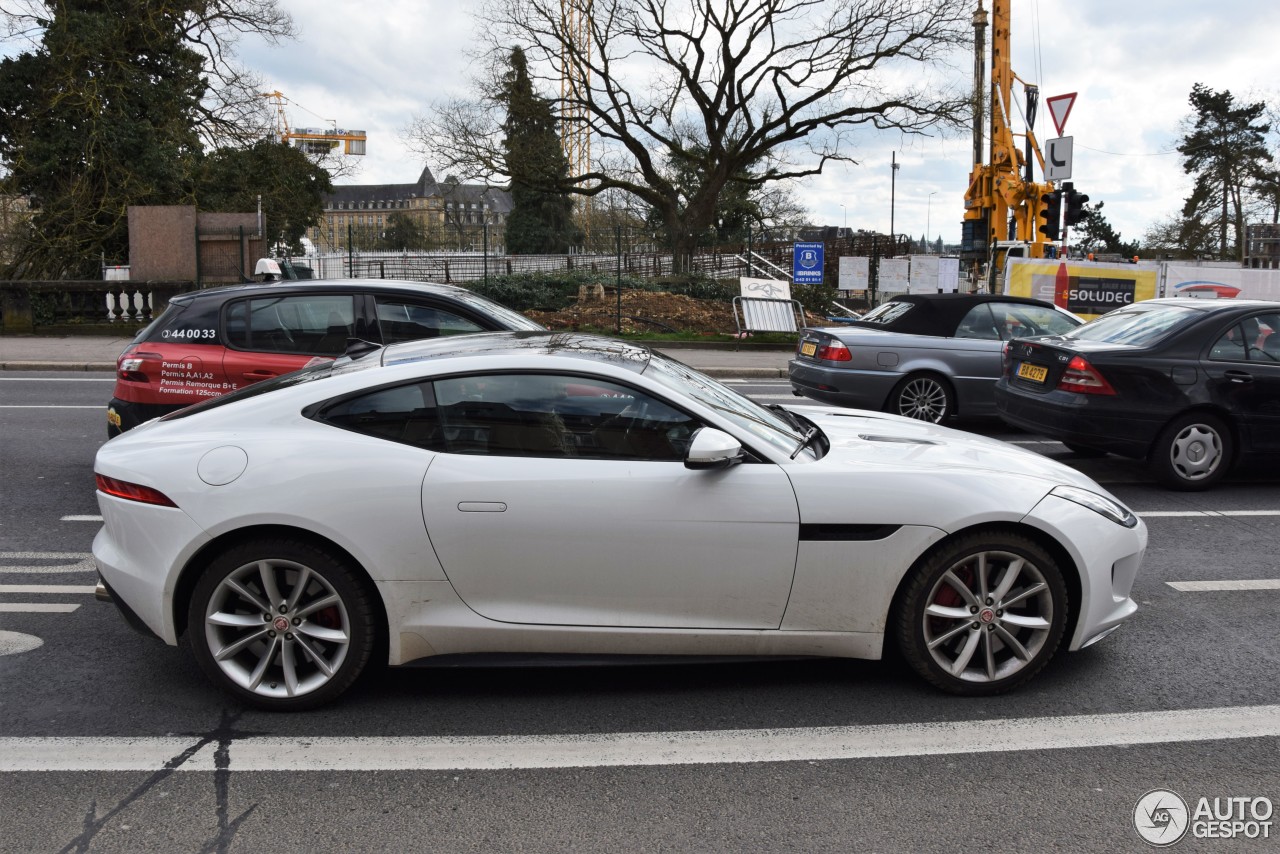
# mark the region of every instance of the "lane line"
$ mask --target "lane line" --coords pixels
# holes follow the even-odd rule
[[[486,770],[782,762],[1031,751],[1280,737],[1280,705],[1151,712],[910,724],[782,729],[476,737],[244,737],[224,743],[231,771],[363,771]],[[0,738],[0,771],[155,771],[194,743],[173,738],[74,737],[70,738]],[[216,745],[208,744],[178,770],[213,771]]]
[[[1177,590],[1184,592],[1246,591],[1280,590],[1280,579],[1263,579],[1259,580],[1229,580],[1205,581],[1165,582],[1170,586]]]
[[[103,409],[104,405],[0,405],[0,409],[21,409],[25,410],[30,409]]]
[[[100,515],[70,515],[61,517],[59,521],[68,522],[102,522],[104,518]]]
[[[83,585],[42,585],[0,584],[0,594],[94,594],[95,586]]]
[[[78,604],[61,603],[0,603],[0,613],[71,613],[82,607]]]

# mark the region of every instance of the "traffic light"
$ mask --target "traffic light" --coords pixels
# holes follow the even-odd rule
[[[1071,184],[1067,183],[1063,185],[1066,189],[1065,196],[1065,225],[1074,226],[1084,219],[1084,206],[1089,200],[1089,196],[1075,190]]]
[[[1062,192],[1057,190],[1041,195],[1040,200],[1044,204],[1043,215],[1044,222],[1038,229],[1051,243],[1059,239],[1059,226],[1061,210]]]

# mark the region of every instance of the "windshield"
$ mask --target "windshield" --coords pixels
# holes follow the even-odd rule
[[[696,400],[768,444],[790,456],[804,437],[805,431],[798,429],[778,414],[769,410],[722,384],[677,362],[654,352],[645,373],[672,389]],[[814,457],[817,452],[812,447],[805,449],[808,457]]]
[[[913,303],[902,301],[889,301],[870,311],[861,318],[862,321],[879,324],[888,324],[903,316],[914,307]]]
[[[1064,337],[1069,339],[1135,346],[1142,346],[1157,342],[1173,330],[1195,319],[1201,312],[1190,308],[1167,304],[1139,304],[1106,314],[1084,325],[1067,332]]]

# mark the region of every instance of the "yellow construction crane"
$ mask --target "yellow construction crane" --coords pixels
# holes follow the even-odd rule
[[[1045,164],[1033,130],[1039,94],[1038,87],[1020,79],[1012,70],[1010,60],[1011,0],[992,0],[992,26],[989,143],[989,158],[983,158],[983,55],[987,16],[980,0],[972,22],[975,29],[974,144],[972,173],[966,194],[962,238],[962,260],[970,262],[975,273],[982,263],[988,263],[991,281],[1009,253],[1043,259],[1050,244],[1040,227],[1046,223],[1043,196],[1054,190],[1052,182],[1037,183],[1033,176],[1033,163],[1038,163],[1042,176]],[[1026,132],[1015,133],[1011,124],[1014,80],[1022,84],[1026,100]],[[1025,150],[1020,151],[1017,140],[1022,138]]]
[[[282,143],[295,147],[310,155],[322,155],[328,153],[342,145],[344,155],[365,155],[367,136],[364,130],[337,129],[335,120],[327,120],[334,126],[330,129],[316,128],[302,128],[290,129],[284,106],[287,99],[279,90],[260,94],[270,100],[276,109],[276,134]]]

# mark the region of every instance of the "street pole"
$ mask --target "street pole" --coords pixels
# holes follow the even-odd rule
[[[938,192],[935,191],[928,194],[927,205],[927,210],[926,231],[925,235],[926,241],[926,254],[933,254],[932,249],[932,240],[930,235],[931,221],[931,202],[932,196]]]
[[[842,208],[843,218],[843,228],[847,234],[847,209],[845,204],[841,204],[840,207]]]
[[[896,176],[899,166],[896,162],[896,151],[893,151],[891,159],[891,220],[890,235],[892,243],[889,251],[896,256],[895,217],[896,183]]]

